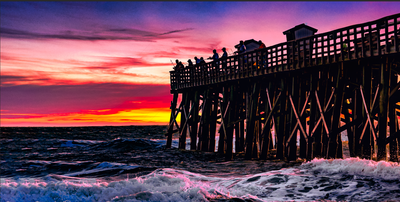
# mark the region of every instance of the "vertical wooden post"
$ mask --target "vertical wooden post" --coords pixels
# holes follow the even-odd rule
[[[254,141],[256,141],[255,128],[256,120],[256,114],[258,105],[258,101],[259,89],[258,83],[254,83],[251,86],[252,91],[250,92],[248,97],[249,101],[249,108],[248,106],[249,111],[248,114],[249,116],[246,123],[246,148],[245,159],[250,159],[253,157],[254,151]]]
[[[285,79],[286,78],[282,77],[280,79],[279,77],[281,93],[279,108],[279,112],[278,113],[280,114],[277,118],[276,134],[277,138],[277,151],[276,158],[279,159],[284,160],[285,154],[285,132],[284,134],[285,128],[285,114],[284,116],[287,97],[287,91],[285,83]]]
[[[386,56],[386,61],[381,64],[381,77],[380,79],[381,89],[379,97],[379,107],[378,122],[378,126],[379,130],[377,139],[378,149],[377,156],[377,160],[386,160],[386,141],[388,120],[388,106],[389,90],[388,92],[389,84],[389,76],[390,74],[388,62],[388,58]],[[379,48],[379,43],[378,46]]]
[[[299,81],[298,76],[294,75],[292,77],[292,83],[290,89],[290,93],[293,98],[293,103],[296,108],[297,106],[297,109],[293,109],[297,111],[297,114],[300,114],[301,107],[298,102],[298,99],[299,95],[297,87],[298,81]],[[297,133],[295,133],[294,137],[291,138],[288,147],[288,151],[287,160],[292,161],[292,160],[296,160],[297,156],[296,151],[297,153],[297,144],[296,146],[297,138]],[[296,118],[292,110],[291,109],[290,114],[290,129],[288,130],[287,137],[289,137],[290,133],[294,128],[297,122]],[[311,56],[312,55],[308,56],[311,57]]]
[[[316,113],[317,111],[315,93],[317,91],[318,87],[318,74],[314,71],[313,70],[310,74],[310,105],[309,126],[309,130],[308,134],[311,135],[311,131],[314,129],[316,121]],[[311,160],[313,157],[313,150],[312,150],[314,142],[314,137],[309,136],[308,139],[306,157],[307,160]]]
[[[338,144],[340,140],[341,143],[340,133],[338,133],[338,129],[340,126],[340,122],[341,118],[340,117],[342,104],[343,102],[344,85],[343,76],[344,72],[343,66],[343,62],[340,62],[338,68],[337,66],[336,84],[336,88],[334,100],[334,107],[331,121],[332,125],[331,126],[328,147],[329,147],[327,157],[330,158],[341,158],[343,157],[339,154],[343,154],[337,150],[342,150],[341,145],[342,144]]]
[[[171,115],[170,119],[169,126],[167,133],[167,139],[166,148],[171,148],[172,144],[172,139],[174,123],[172,123],[176,121],[175,118],[174,113],[175,115],[177,100],[178,96],[178,92],[174,92],[173,97],[173,101],[171,103],[171,108],[170,106],[171,111]]]
[[[302,106],[307,105],[306,108],[307,108],[309,100],[306,104],[306,101],[307,93],[309,89],[308,87],[309,85],[309,78],[306,77],[308,76],[304,76],[302,75],[300,79],[301,79],[302,82],[299,83],[299,99],[298,103],[301,104],[298,106]],[[302,135],[300,133],[300,148],[299,157],[305,159],[307,155],[306,156],[307,148],[307,142],[306,138]],[[306,126],[307,123],[306,118],[308,115],[307,111],[305,111],[300,121],[303,126]],[[296,131],[296,137],[297,135],[298,131],[297,133]]]
[[[192,116],[191,127],[190,136],[191,140],[191,144],[190,149],[192,150],[196,150],[197,140],[197,133],[199,118],[198,114],[199,112],[199,93],[197,90],[194,92],[194,96],[192,102],[193,109]]]
[[[254,125],[254,127],[253,152],[252,157],[256,159],[260,158],[259,157],[260,131],[261,133],[261,122],[259,116],[260,118],[260,106],[259,108],[260,102],[260,83],[257,82],[255,85],[256,85],[256,91],[254,96],[253,94],[253,100],[255,103]]]
[[[317,85],[318,99],[321,100],[322,109],[326,106],[326,102],[328,102],[331,93],[328,89],[327,80],[329,80],[325,78],[326,74],[326,69],[322,69],[324,70],[318,72],[318,75],[315,76],[318,78]],[[312,156],[313,158],[318,157],[322,157],[322,150],[324,134],[326,134],[326,133],[323,126],[325,122],[323,122],[318,125],[312,138],[313,138]],[[315,108],[316,112],[314,113],[318,113],[318,112]]]
[[[203,122],[201,125],[201,143],[200,147],[201,151],[208,151],[209,145],[209,119],[211,103],[210,96],[210,89],[206,89],[208,90],[205,90],[204,95],[203,102],[206,102],[205,103],[202,110],[202,118],[201,116]]]
[[[239,89],[238,87],[237,87],[234,93],[234,95],[235,103],[233,112],[234,114],[234,119],[233,119],[235,122],[234,126],[235,136],[235,152],[237,153],[243,151],[243,149],[241,145],[243,144],[241,141],[240,125],[239,121],[241,117],[242,101],[242,94]]]
[[[226,121],[222,121],[222,119],[226,120],[225,113],[225,112],[227,108],[228,97],[227,95],[228,93],[227,88],[225,85],[222,89],[222,94],[223,96],[220,108],[221,120],[221,124],[219,132],[219,140],[218,149],[218,153],[223,154],[225,153],[226,143],[226,136],[225,132],[224,127],[228,126],[226,125]]]
[[[364,97],[366,104],[368,105],[367,108],[370,109],[371,101],[372,81],[371,67],[368,65],[363,65],[363,74],[362,78]],[[372,148],[374,144],[371,141],[371,131],[369,127],[366,127],[366,129],[364,133],[364,135],[361,142],[362,158],[371,159],[372,157]],[[367,117],[368,115],[363,108],[362,113],[362,117],[365,122],[362,126],[364,127],[365,124],[369,124],[367,122]]]
[[[261,144],[262,144],[261,149],[260,159],[264,160],[267,159],[269,152],[272,139],[271,134],[271,124],[270,122],[266,122],[264,126],[264,131],[262,135],[262,139]],[[264,100],[264,119],[266,119],[271,110],[269,106],[269,102],[266,94],[266,90],[267,90],[265,85],[262,85],[260,92],[260,98]],[[272,89],[271,88],[272,81],[267,84],[269,85],[268,89]]]
[[[240,95],[241,99],[240,103],[241,103],[240,113],[240,117],[241,121],[239,123],[240,142],[240,147],[236,149],[238,150],[236,151],[240,151],[240,152],[244,151],[245,145],[245,134],[244,130],[245,124],[244,125],[245,121],[244,122],[245,118],[245,93],[242,91],[240,91]]]
[[[186,141],[187,129],[186,118],[185,116],[188,115],[189,111],[190,103],[189,95],[190,96],[188,92],[183,92],[182,95],[183,109],[181,115],[181,120],[180,125],[181,123],[180,129],[181,129],[180,133],[179,142],[179,149],[185,149],[186,145]]]
[[[361,146],[360,139],[364,124],[363,123],[365,119],[363,119],[363,104],[359,89],[355,89],[353,97],[353,120],[356,120],[362,123],[358,124],[357,124],[353,126],[353,131],[354,137],[353,135],[354,147],[354,152],[355,156],[360,157],[362,157],[362,150]],[[355,77],[357,83],[362,83],[363,81],[363,74],[356,74]],[[360,66],[360,63],[356,68],[357,72],[363,72],[363,66]]]
[[[218,109],[218,97],[219,92],[218,89],[214,91],[214,94],[212,98],[212,102],[213,102],[211,107],[210,126],[210,139],[209,152],[214,152],[215,150],[215,143],[216,125]]]
[[[233,156],[233,133],[232,114],[232,107],[228,107],[227,110],[227,124],[228,126],[226,132],[226,144],[227,142],[226,149],[225,160],[230,161],[228,160],[232,160]],[[229,102],[232,104],[229,104],[233,106],[235,105],[234,96],[234,85],[231,85],[229,89]]]
[[[391,99],[389,97],[389,118],[390,138],[389,144],[390,156],[390,161],[397,162],[399,161],[399,155],[398,150],[399,150],[397,142],[398,141],[395,135],[398,130],[398,121],[396,113],[396,101],[398,101],[399,100]],[[391,71],[390,74],[390,89],[397,90],[393,87],[395,87],[397,83],[397,77],[393,71]],[[393,68],[392,63],[391,66]]]

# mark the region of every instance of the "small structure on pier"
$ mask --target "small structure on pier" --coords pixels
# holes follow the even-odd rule
[[[179,149],[186,149],[186,139],[190,137],[190,149],[222,153],[229,161],[233,156],[233,152],[244,153],[246,159],[260,159],[275,158],[283,160],[294,160],[298,158],[311,159],[316,157],[333,158],[343,158],[342,137],[341,133],[346,130],[351,157],[382,160],[399,161],[400,151],[400,66],[400,13],[373,21],[349,26],[324,33],[315,34],[316,30],[310,29],[309,36],[303,37],[302,32],[296,33],[295,29],[288,30],[288,41],[268,47],[225,58],[216,63],[212,62],[170,72],[172,100],[171,105],[171,117],[167,134],[167,148],[171,146],[173,133],[179,133]],[[181,120],[176,118],[180,112]],[[299,30],[303,29],[305,25],[301,25]]]
[[[288,42],[289,41],[299,39],[304,37],[308,37],[314,35],[318,30],[303,23],[283,32],[284,36],[285,34]]]
[[[249,40],[244,41],[244,45],[246,46],[246,52],[249,52],[254,50],[258,48],[260,48],[258,47],[262,44],[257,41],[253,39],[249,39]],[[238,45],[233,46],[237,49],[240,47],[240,44],[236,44]]]

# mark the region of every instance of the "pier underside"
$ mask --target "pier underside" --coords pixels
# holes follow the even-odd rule
[[[226,160],[231,160],[233,152],[244,153],[246,159],[267,159],[274,158],[284,160],[323,158],[343,158],[343,143],[348,144],[351,157],[381,160],[399,161],[400,149],[400,57],[397,31],[400,27],[398,23],[400,14],[360,25],[345,28],[303,39],[232,57],[218,63],[211,63],[178,72],[171,71],[171,91],[173,98],[171,105],[171,118],[167,135],[167,147],[171,147],[172,133],[179,133],[179,149],[186,149],[186,139],[190,137],[190,150],[215,151],[225,155]],[[374,41],[373,31],[379,33]],[[347,137],[347,141],[342,141],[342,137]],[[337,38],[331,39],[331,34]]]

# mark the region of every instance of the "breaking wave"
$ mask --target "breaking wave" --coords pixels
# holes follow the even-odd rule
[[[307,201],[316,200],[359,201],[373,201],[400,200],[400,167],[399,163],[378,162],[356,158],[333,160],[315,159],[299,166],[244,176],[238,176],[218,177],[169,168],[158,169],[146,175],[122,180],[111,180],[87,177],[93,173],[106,172],[113,170],[134,170],[140,168],[140,166],[117,163],[102,163],[91,169],[64,175],[49,175],[38,178],[1,178],[1,201],[127,201],[227,201],[231,200],[242,201],[279,201],[294,200]]]

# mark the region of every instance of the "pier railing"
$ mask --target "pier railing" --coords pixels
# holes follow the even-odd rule
[[[269,47],[248,52],[238,55],[234,55],[218,61],[190,67],[174,71],[170,71],[171,90],[177,90],[199,86],[214,84],[228,81],[265,75],[279,72],[290,71],[298,69],[330,64],[345,61],[398,53],[400,48],[400,13],[366,23],[358,24],[311,36],[274,45]]]

